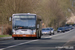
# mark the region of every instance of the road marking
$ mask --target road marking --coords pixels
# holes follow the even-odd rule
[[[75,41],[75,36],[73,36],[70,40],[66,41],[68,42],[63,45],[64,46],[71,43],[73,41]]]
[[[39,40],[32,40],[27,42],[26,42],[15,45],[9,46],[5,48],[0,49],[1,50],[2,50],[14,47],[18,46],[29,43],[34,42]]]
[[[63,47],[66,46],[68,50],[68,48],[74,49],[74,46],[69,45],[71,42],[75,40],[75,36],[73,37],[64,44]],[[59,50],[63,49],[61,48],[57,49]]]

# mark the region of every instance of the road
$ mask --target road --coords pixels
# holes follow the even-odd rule
[[[75,50],[74,45],[75,47],[75,29],[72,30],[64,33],[54,33],[56,34],[51,36],[49,35],[43,35],[41,39],[33,39],[31,38],[19,40],[14,40],[12,37],[12,39],[0,41],[0,50]]]

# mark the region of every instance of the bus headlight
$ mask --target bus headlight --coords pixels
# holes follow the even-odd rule
[[[12,30],[13,34],[16,34],[14,29]]]
[[[36,32],[32,33],[35,34],[36,34]]]
[[[16,34],[14,31],[13,34]]]
[[[33,34],[36,34],[36,30],[33,30]]]

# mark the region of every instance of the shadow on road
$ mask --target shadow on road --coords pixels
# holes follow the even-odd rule
[[[18,38],[16,39],[12,38],[15,40],[35,40],[37,38],[27,37],[22,37],[24,38]]]
[[[26,37],[22,38],[18,38],[15,40],[36,40],[38,38],[29,37]],[[40,38],[42,39],[38,39],[41,40],[50,40],[52,38]],[[14,39],[14,38],[13,37],[13,39]]]
[[[50,40],[52,38],[42,38],[39,40]]]

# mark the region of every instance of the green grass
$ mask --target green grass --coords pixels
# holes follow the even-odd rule
[[[2,37],[10,37],[12,35],[0,35],[0,39]]]

